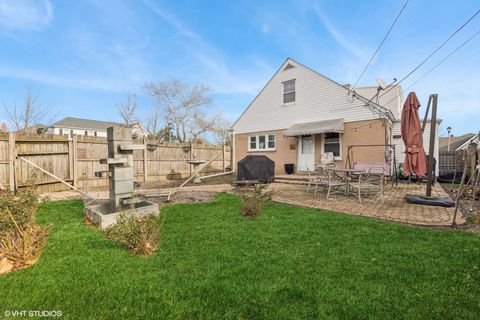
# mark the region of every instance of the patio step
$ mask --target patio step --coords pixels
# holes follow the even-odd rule
[[[299,185],[306,185],[308,184],[308,180],[307,180],[283,179],[284,178],[280,179],[277,178],[273,181],[276,183],[294,184]]]
[[[293,174],[289,175],[276,175],[275,177],[275,181],[307,181],[309,180],[309,176],[306,174]]]

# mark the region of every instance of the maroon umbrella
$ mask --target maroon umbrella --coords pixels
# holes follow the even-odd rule
[[[401,118],[401,135],[405,145],[405,157],[403,173],[404,176],[408,176],[413,172],[420,177],[424,177],[426,172],[426,161],[425,152],[423,146],[423,139],[418,110],[420,106],[419,100],[414,92],[410,92],[407,97],[403,107]]]

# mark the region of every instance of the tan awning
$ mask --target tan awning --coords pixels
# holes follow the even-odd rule
[[[284,136],[293,136],[308,135],[328,132],[332,132],[343,133],[344,131],[344,118],[340,119],[336,119],[320,121],[303,123],[294,124],[289,128],[287,130],[284,134]]]

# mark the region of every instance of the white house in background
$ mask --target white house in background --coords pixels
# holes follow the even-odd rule
[[[107,137],[107,128],[113,126],[122,126],[123,124],[113,122],[67,117],[53,124],[47,129],[46,133],[57,135],[68,135],[71,139],[74,136],[84,136]],[[134,137],[139,138],[148,136],[149,132],[139,124],[134,124],[132,127],[132,133]]]

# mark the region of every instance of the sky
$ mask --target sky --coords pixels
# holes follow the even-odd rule
[[[344,0],[238,1],[80,0],[76,1],[46,0],[0,0],[0,122],[8,119],[3,107],[22,103],[29,88],[39,93],[39,102],[52,108],[56,120],[68,116],[120,122],[115,107],[130,95],[136,94],[140,108],[140,118],[145,119],[154,102],[143,89],[146,82],[180,79],[189,83],[208,85],[212,90],[213,104],[207,108],[213,113],[220,111],[233,123],[286,59],[290,57],[340,83],[354,83],[404,4],[405,0],[365,1]],[[478,0],[411,0],[361,81],[360,86],[375,85],[379,77],[389,83],[406,75],[480,8]],[[451,126],[453,135],[480,131],[480,34],[438,68],[406,91],[415,91],[424,107],[430,94],[438,93],[439,118],[443,119],[440,134],[446,135],[446,127]],[[401,84],[406,88],[473,34],[480,29],[480,14],[419,69]]]

